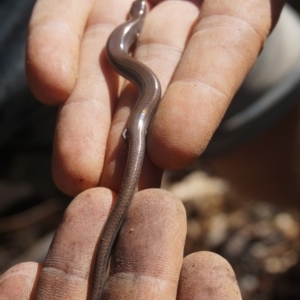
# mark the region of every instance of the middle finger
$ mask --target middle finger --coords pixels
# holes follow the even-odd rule
[[[104,50],[107,39],[112,30],[120,23],[124,22],[132,0],[123,1],[117,0],[106,1],[98,0],[90,14],[81,45],[78,76],[75,87],[70,97],[60,108],[57,124],[54,144],[53,165],[53,174],[54,180],[59,188],[66,193],[70,195],[75,195],[82,191],[97,185],[101,175],[105,153],[107,137],[110,128],[111,120],[114,109],[114,102],[117,98],[118,84],[117,78],[115,74],[108,65],[104,54]]]

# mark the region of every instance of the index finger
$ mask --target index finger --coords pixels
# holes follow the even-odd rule
[[[175,299],[179,277],[183,259],[183,254],[186,232],[186,215],[184,207],[181,202],[172,195],[166,191],[155,189],[147,189],[136,194],[130,207],[123,226],[120,231],[111,262],[111,270],[105,286],[103,298],[108,299]]]
[[[77,73],[80,44],[87,19],[95,0],[84,1],[56,0],[38,0],[35,5],[29,25],[28,31],[27,52],[26,63],[28,80],[32,91],[39,100],[48,104],[57,104],[65,101],[71,92],[75,84]]]
[[[82,191],[97,185],[101,176],[105,153],[106,143],[118,90],[117,78],[105,60],[104,50],[107,38],[117,24],[124,22],[132,0],[97,1],[91,0],[83,1],[64,0],[60,1],[38,0],[29,28],[28,45],[28,71],[29,81],[36,96],[44,102],[51,104],[61,103],[58,116],[54,141],[53,162],[53,175],[55,183],[64,192],[71,195],[75,195]]]
[[[112,192],[103,188],[95,188],[86,191],[77,196],[72,202],[65,212],[62,222],[56,233],[49,250],[42,269],[40,273],[37,289],[37,299],[50,299],[54,300],[63,299],[87,299],[91,266],[93,262],[94,251],[103,226],[106,220],[112,205],[114,196]]]
[[[204,1],[200,8],[199,18],[189,40],[169,86],[154,117],[149,135],[148,149],[151,158],[156,164],[165,168],[180,168],[189,164],[199,157],[205,148],[239,86],[254,63],[267,37],[278,18],[283,5],[285,1],[260,0],[246,1],[208,1]],[[160,149],[159,153],[155,149]]]
[[[82,39],[87,27],[91,27],[102,20],[104,24],[114,23],[125,19],[131,0],[125,1],[118,1],[88,0],[84,1],[76,0],[37,0],[32,15],[28,28],[27,51],[26,63],[27,75],[30,87],[36,98],[44,103],[52,105],[56,104],[60,104],[67,100],[73,89],[78,75],[78,68],[80,57]],[[106,40],[107,37],[98,36],[99,40]],[[101,49],[97,49],[99,53]]]

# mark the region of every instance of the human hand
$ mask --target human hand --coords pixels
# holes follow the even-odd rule
[[[186,215],[182,203],[166,191],[154,189],[149,189],[136,194],[116,243],[111,264],[111,273],[106,283],[105,290],[106,299],[189,299],[234,300],[241,299],[235,276],[229,264],[222,258],[215,254],[207,252],[201,252],[190,255],[183,260],[183,250],[186,233]],[[77,196],[66,211],[61,225],[57,231],[43,266],[33,263],[24,263],[16,266],[7,271],[0,279],[0,299],[20,300],[33,299],[53,300],[60,299],[87,299],[88,292],[91,282],[91,272],[96,244],[102,228],[106,220],[116,195],[106,188],[95,188],[86,191]]]
[[[153,1],[149,1],[152,8],[147,18],[134,55],[151,68],[159,77],[165,94],[148,131],[148,152],[152,161],[161,168],[181,168],[196,160],[205,148],[211,136],[218,125],[231,99],[256,59],[267,36],[277,20],[284,1],[259,0],[247,1]],[[53,171],[55,183],[66,193],[73,195],[99,184],[101,178],[101,185],[117,191],[120,183],[122,172],[115,168],[124,165],[123,142],[120,137],[130,112],[128,108],[134,105],[134,91],[130,85],[124,89],[118,103],[116,102],[121,85],[118,79],[107,63],[103,51],[107,38],[116,25],[123,22],[133,0],[94,1],[46,0],[38,0],[29,27],[27,65],[29,82],[34,93],[42,102],[50,104],[60,104],[53,155]],[[139,188],[159,186],[161,172],[148,159],[146,163],[147,172],[142,172],[144,185]]]

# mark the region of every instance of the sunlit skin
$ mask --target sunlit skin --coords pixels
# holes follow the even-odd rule
[[[163,97],[148,132],[146,158],[138,189],[150,189],[137,193],[120,234],[112,266],[113,270],[107,286],[107,299],[118,299],[120,294],[124,295],[123,299],[132,299],[132,294],[138,299],[177,299],[201,299],[241,299],[233,271],[226,261],[215,254],[204,252],[196,253],[182,260],[182,256],[186,231],[186,217],[181,202],[165,191],[150,188],[159,187],[163,168],[176,169],[183,168],[199,158],[219,123],[234,94],[257,58],[268,35],[277,22],[284,1],[274,0],[229,1],[225,0],[207,1],[149,1],[149,13],[140,36],[134,55],[156,73],[162,85]],[[67,210],[64,219],[59,227],[44,265],[40,266],[34,263],[21,264],[7,271],[1,279],[0,294],[3,299],[75,299],[86,299],[90,282],[89,272],[93,263],[93,255],[99,235],[119,189],[125,164],[124,141],[120,138],[136,98],[136,90],[118,78],[107,62],[103,50],[109,35],[114,28],[125,20],[132,0],[88,0],[84,1],[64,0],[38,0],[29,25],[27,53],[27,71],[29,83],[33,92],[39,100],[46,104],[59,105],[53,154],[53,174],[55,182],[63,192],[76,197]],[[132,257],[136,257],[138,264],[132,264]],[[135,233],[135,239],[130,239],[130,233]]]

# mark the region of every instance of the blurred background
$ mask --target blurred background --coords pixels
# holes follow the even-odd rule
[[[11,266],[23,261],[36,261],[43,262],[54,233],[61,220],[64,211],[72,199],[61,193],[52,182],[51,171],[51,154],[56,108],[50,108],[38,103],[31,94],[27,86],[24,69],[24,53],[26,37],[26,26],[35,0],[1,0],[0,8],[0,143],[0,274]],[[188,227],[185,254],[203,250],[213,251],[225,257],[234,268],[244,300],[277,300],[282,299],[289,300],[300,300],[300,267],[299,258],[300,252],[299,227],[300,217],[297,211],[262,202],[257,199],[247,199],[235,191],[227,182],[213,174],[203,166],[200,161],[187,169],[175,172],[165,171],[162,188],[169,190],[183,201],[187,211]],[[300,8],[300,1],[289,1],[296,9]]]

